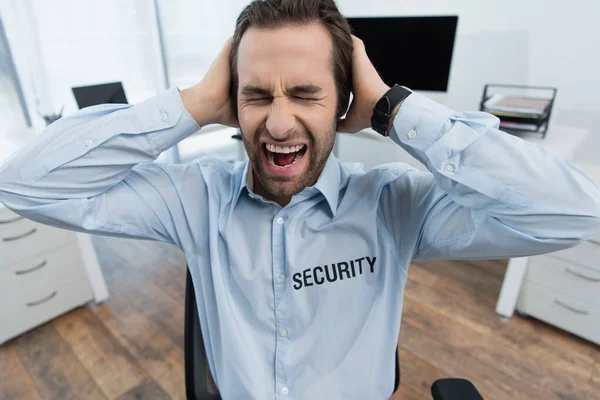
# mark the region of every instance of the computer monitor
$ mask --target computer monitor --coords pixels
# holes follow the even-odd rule
[[[96,85],[76,87],[71,88],[78,105],[79,109],[95,105],[102,104],[111,103],[128,104],[122,83],[120,82],[109,83]]]
[[[364,42],[368,56],[384,80],[388,85],[399,84],[414,90],[435,91],[447,92],[452,57],[458,20],[458,16],[419,16],[417,17],[373,17],[347,18],[353,33]]]

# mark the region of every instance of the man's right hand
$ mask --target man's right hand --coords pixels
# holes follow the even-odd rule
[[[231,36],[226,42],[201,82],[190,88],[182,90],[180,93],[184,107],[196,121],[201,126],[212,124],[219,124],[234,127],[239,127],[239,123],[234,116],[229,93],[231,80],[230,63],[230,57],[232,38]]]

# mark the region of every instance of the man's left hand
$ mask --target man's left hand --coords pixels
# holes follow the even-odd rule
[[[355,133],[363,129],[371,128],[371,119],[375,105],[390,88],[381,78],[368,57],[362,40],[352,34],[353,45],[352,66],[353,100],[347,113],[345,118],[338,121],[337,128],[337,132]]]

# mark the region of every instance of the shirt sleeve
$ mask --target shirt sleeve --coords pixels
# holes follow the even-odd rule
[[[409,168],[397,173],[394,179],[382,189],[380,204],[383,220],[406,259],[484,259],[518,257],[546,253],[574,246],[600,230],[600,189],[583,171],[540,146],[499,130],[499,119],[492,115],[482,112],[457,113],[417,93],[413,93],[404,102],[394,120],[390,138],[425,165],[429,171],[422,172]]]
[[[183,216],[183,208],[180,201],[185,179],[189,179],[194,165],[164,165],[152,162],[165,150],[197,131],[199,127],[183,106],[178,90],[174,88],[135,106],[110,104],[90,107],[55,122],[9,160],[0,170],[0,201],[18,214],[47,225],[83,232],[157,240],[179,244],[176,221]],[[201,179],[201,174],[197,172],[195,185],[197,201],[201,202],[206,194]]]

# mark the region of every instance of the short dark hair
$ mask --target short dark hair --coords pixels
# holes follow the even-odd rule
[[[347,21],[339,11],[334,0],[254,0],[247,6],[243,10],[238,17],[233,37],[231,53],[231,97],[234,113],[237,117],[237,93],[239,85],[239,79],[237,67],[239,44],[244,33],[251,27],[262,28],[276,28],[288,25],[307,25],[313,23],[321,23],[331,34],[333,45],[332,63],[337,96],[336,118],[342,117],[347,110],[352,86],[352,56],[353,46],[350,27]]]

